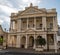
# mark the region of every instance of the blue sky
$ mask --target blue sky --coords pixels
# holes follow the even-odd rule
[[[34,7],[35,5],[38,6],[40,8],[46,8],[47,9],[56,8],[57,13],[58,23],[60,26],[60,0],[0,0],[0,24],[2,25],[3,29],[6,28],[7,28],[7,31],[9,29],[10,25],[10,17],[8,16],[10,16],[12,12],[16,12],[20,10],[22,10],[26,7],[30,5],[30,3],[33,3]]]

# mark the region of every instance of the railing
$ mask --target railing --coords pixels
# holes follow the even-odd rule
[[[42,27],[37,27],[36,30],[42,30]]]
[[[52,31],[53,28],[47,28],[47,31]]]

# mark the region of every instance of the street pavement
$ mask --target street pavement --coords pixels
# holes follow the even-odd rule
[[[21,49],[13,48],[10,48],[6,49],[0,50],[0,55],[60,55],[60,52],[56,53],[51,51],[49,52],[46,51],[42,52],[38,52],[34,50],[28,49]]]

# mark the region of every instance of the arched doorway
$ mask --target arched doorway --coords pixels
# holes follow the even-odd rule
[[[29,41],[29,47],[32,48],[33,48],[34,44],[34,40],[33,36],[30,36]]]
[[[6,42],[6,47],[10,47],[16,47],[16,43],[17,37],[16,35],[11,35],[10,39],[9,40],[9,46],[8,45]]]
[[[26,38],[24,35],[21,39],[21,48],[25,48]]]
[[[43,37],[41,36],[37,36],[36,42],[36,46],[40,45],[39,44],[40,37],[41,38]]]
[[[16,42],[17,36],[15,35],[13,36],[12,37],[12,47],[16,47]]]

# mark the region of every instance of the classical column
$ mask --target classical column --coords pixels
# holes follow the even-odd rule
[[[11,21],[10,26],[10,31],[12,31],[13,27],[13,21]]]
[[[15,30],[15,21],[13,21],[13,30]]]
[[[55,53],[57,53],[57,34],[54,34],[54,43],[55,49]]]
[[[17,26],[17,31],[20,32],[21,30],[21,19],[22,18],[18,19]]]
[[[33,49],[37,48],[36,47],[36,37],[34,33],[34,44]]]
[[[34,17],[34,28],[36,31],[36,17]]]
[[[43,31],[45,27],[46,30],[46,17],[44,15],[42,18],[42,29]]]
[[[47,49],[47,34],[42,34],[42,37],[45,38],[46,42],[46,46],[45,44],[44,49]]]
[[[53,30],[55,30],[55,32],[58,28],[57,18],[55,17],[53,17]]]
[[[58,30],[58,27],[57,16],[55,16],[55,27],[56,25],[55,29]]]
[[[28,28],[28,17],[27,19],[27,30]]]
[[[12,36],[8,35],[8,39],[7,43],[8,47],[11,47],[11,40],[10,42],[11,38],[10,37]]]
[[[25,48],[28,48],[28,36],[26,34],[26,41]]]
[[[55,30],[55,17],[53,17],[53,30]]]
[[[19,48],[20,46],[20,35],[17,35],[16,43],[16,47]]]
[[[21,19],[20,17],[20,32],[22,28],[21,25],[21,21],[22,23]]]
[[[10,26],[10,31],[13,32],[11,31],[15,30],[15,21],[11,21]]]

